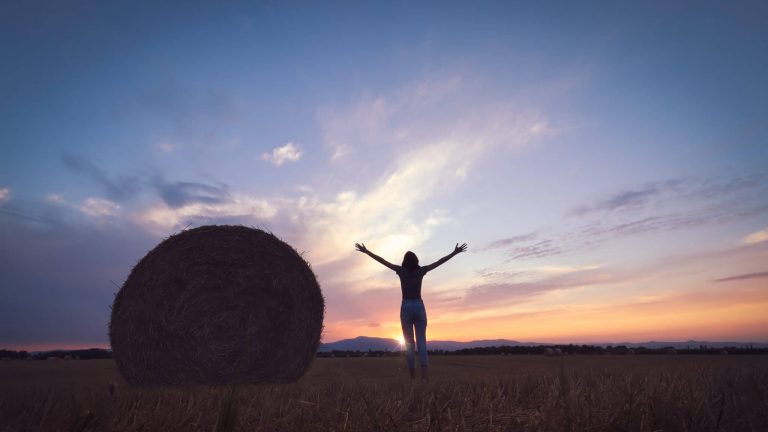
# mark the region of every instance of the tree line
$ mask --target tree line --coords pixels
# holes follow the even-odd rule
[[[466,348],[452,351],[444,350],[429,350],[429,354],[435,356],[468,355],[543,355],[550,356],[573,355],[657,355],[661,354],[670,355],[755,354],[768,354],[768,348],[756,347],[751,345],[727,347],[711,347],[704,345],[683,348],[665,347],[630,347],[623,345],[610,346],[567,344],[569,345],[508,346],[507,345],[486,347]],[[74,350],[58,350],[32,353],[22,350],[18,351],[12,350],[0,349],[0,359],[4,360],[21,359],[38,360],[59,359],[77,359],[81,360],[100,359],[109,359],[113,358],[111,350],[93,348]],[[320,358],[371,357],[395,357],[403,355],[402,351],[375,350],[359,351],[349,351],[335,350],[328,352],[317,352],[316,356]]]

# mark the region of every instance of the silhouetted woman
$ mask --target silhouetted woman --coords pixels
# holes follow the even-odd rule
[[[407,350],[407,361],[410,377],[415,380],[415,342],[417,344],[423,380],[428,378],[427,368],[428,364],[426,340],[427,314],[421,296],[422,280],[425,274],[441,265],[457,254],[466,251],[467,247],[466,243],[460,245],[456,244],[454,251],[434,263],[423,267],[419,266],[418,258],[413,252],[409,251],[405,253],[401,266],[394,265],[368,250],[365,245],[355,243],[356,250],[364,253],[397,273],[401,281],[402,299],[400,317],[403,335]],[[414,341],[414,328],[416,337]]]

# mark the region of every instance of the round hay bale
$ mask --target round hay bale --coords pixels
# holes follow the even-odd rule
[[[112,310],[109,332],[114,358],[121,373],[128,383],[135,385],[221,384],[295,381],[302,376],[315,356],[321,336],[324,311],[324,301],[317,279],[306,261],[290,246],[266,231],[242,226],[203,226],[174,235],[162,242],[139,261],[116,296]]]

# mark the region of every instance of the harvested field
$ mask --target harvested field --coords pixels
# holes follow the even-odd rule
[[[553,358],[538,356],[433,356],[432,382],[412,384],[405,376],[403,358],[366,358],[316,359],[307,374],[298,383],[281,385],[251,385],[231,387],[173,387],[146,389],[122,386],[114,362],[107,360],[49,362],[41,361],[9,361],[0,363],[0,431],[153,431],[174,430],[197,431],[348,430],[460,430],[683,431],[687,430],[768,431],[768,357],[757,355],[734,356],[572,356]],[[109,393],[109,382],[119,382],[113,396]]]

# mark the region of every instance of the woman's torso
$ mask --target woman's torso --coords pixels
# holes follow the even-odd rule
[[[413,270],[409,270],[399,266],[396,272],[400,278],[402,295],[403,300],[410,300],[421,299],[421,290],[423,277],[427,273],[423,267],[419,267]]]

